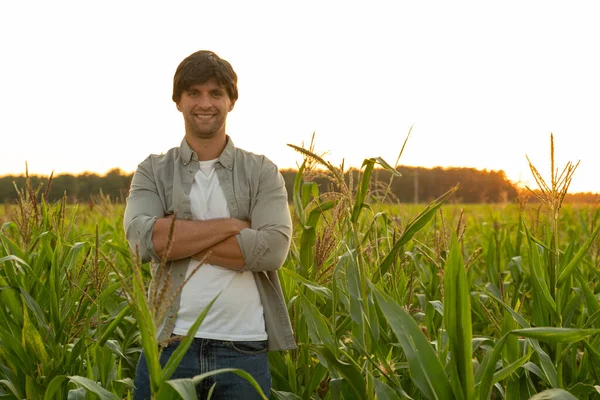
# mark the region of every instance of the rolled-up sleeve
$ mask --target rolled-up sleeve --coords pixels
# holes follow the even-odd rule
[[[292,231],[292,224],[284,179],[274,164],[267,162],[263,167],[260,177],[257,195],[250,214],[251,228],[242,230],[236,237],[247,265],[241,271],[269,271],[276,270],[282,266],[287,256],[290,246]]]
[[[127,199],[124,217],[124,227],[129,246],[134,253],[138,252],[143,262],[153,260],[159,260],[159,256],[155,253],[152,241],[152,235],[154,224],[158,218],[164,216],[164,208],[153,175],[151,158],[147,157],[138,167],[133,177],[128,198]]]

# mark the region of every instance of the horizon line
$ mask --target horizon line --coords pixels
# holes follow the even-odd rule
[[[119,167],[109,168],[105,173],[86,170],[79,172],[60,172],[54,175],[54,171],[50,174],[31,173],[28,171],[17,174],[12,173],[0,174],[0,179],[11,177],[19,178],[28,176],[31,177],[44,178],[49,179],[51,175],[53,179],[62,175],[70,175],[76,177],[86,175],[97,175],[101,177],[106,177],[110,172],[117,171],[125,175],[132,175],[135,171],[128,172]],[[461,166],[438,166],[430,167],[406,165],[401,164],[394,167],[418,168],[428,170],[438,169],[439,168],[443,170],[448,169],[469,169],[477,171],[502,172],[505,176],[505,179],[516,187],[532,190],[528,186],[520,182],[517,182],[509,178],[503,169],[496,170],[492,169]],[[586,195],[600,195],[600,191],[591,191],[580,191],[574,192],[568,191],[567,194],[575,195],[579,194]],[[279,171],[298,171],[298,167],[286,167],[284,168],[279,168]],[[374,170],[385,170],[385,168],[376,163]],[[361,170],[362,168],[352,166],[344,171],[357,170]],[[327,171],[327,168],[319,165],[317,170]],[[537,188],[533,191],[538,191],[541,189]]]

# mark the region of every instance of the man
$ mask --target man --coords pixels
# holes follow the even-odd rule
[[[283,350],[296,347],[276,270],[285,262],[291,239],[291,220],[284,181],[276,166],[265,157],[236,148],[226,132],[226,120],[238,97],[237,76],[229,63],[210,51],[197,51],[182,61],[174,74],[173,99],[184,120],[185,136],[180,146],[160,155],[151,155],[139,165],[132,182],[124,217],[126,235],[132,250],[139,252],[143,261],[152,260],[155,267],[165,257],[168,272],[153,277],[153,285],[164,286],[166,278],[175,300],[158,328],[158,339],[164,346],[160,361],[164,365],[179,343],[173,336],[184,335],[210,301],[221,292],[195,335],[194,341],[171,379],[191,377],[219,368],[241,368],[251,373],[268,397],[271,385],[266,350]],[[203,398],[214,384],[213,397],[237,399],[258,398],[255,390],[243,379],[229,372],[208,378],[197,386],[198,397]],[[134,399],[150,398],[147,366],[143,353],[136,372]],[[175,216],[172,246],[167,249],[173,215]],[[187,283],[178,291],[188,277]]]

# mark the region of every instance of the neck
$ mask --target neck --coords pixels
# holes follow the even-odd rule
[[[206,139],[200,138],[195,137],[191,135],[186,135],[186,140],[191,148],[197,155],[199,161],[204,161],[216,159],[220,156],[224,149],[227,143],[227,138],[225,135],[221,135],[211,138]]]

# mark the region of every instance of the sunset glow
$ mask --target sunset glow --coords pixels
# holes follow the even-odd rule
[[[228,131],[237,146],[269,157],[281,168],[295,167],[302,157],[286,145],[307,143],[316,131],[316,146],[333,164],[360,166],[364,158],[381,156],[393,165],[411,126],[413,131],[399,164],[414,166],[459,166],[505,171],[511,181],[534,185],[526,156],[545,174],[549,175],[550,132],[555,136],[557,168],[580,160],[570,192],[600,192],[600,161],[596,139],[600,134],[600,60],[593,50],[600,35],[596,2],[504,2],[495,4],[472,1],[449,2],[302,2],[295,6],[278,2],[179,2],[166,6],[141,1],[90,3],[89,2],[4,2],[0,7],[3,63],[0,67],[0,129],[4,151],[0,163],[0,174],[24,174],[26,161],[32,174],[103,172],[118,167],[129,173],[150,153],[159,153],[179,144],[183,136],[183,121],[171,99],[172,76],[180,60],[198,49],[210,49],[231,62],[238,75],[240,97],[228,120]]]

